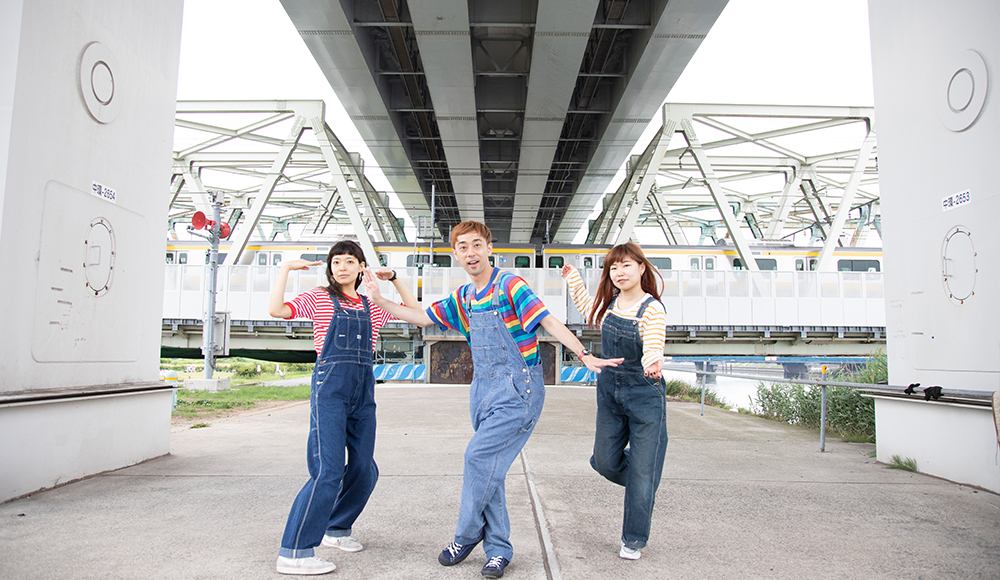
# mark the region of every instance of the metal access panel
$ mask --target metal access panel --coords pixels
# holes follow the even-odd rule
[[[0,9],[0,31],[9,50],[0,51],[0,85],[14,90],[0,90],[0,106],[10,124],[0,124],[1,159],[0,186],[0,297],[5,305],[0,345],[0,396],[38,389],[64,389],[86,394],[95,386],[110,387],[157,381],[164,272],[163,247],[171,153],[183,1],[159,0],[138,4],[125,0],[82,0],[70,3],[54,0],[13,0]]]
[[[996,99],[1000,42],[996,24],[1000,21],[1000,3],[966,0],[945,4],[923,0],[915,2],[870,2],[879,166],[882,200],[890,383],[897,384],[916,382],[948,388],[994,390],[1000,387],[1000,185],[1000,104]]]

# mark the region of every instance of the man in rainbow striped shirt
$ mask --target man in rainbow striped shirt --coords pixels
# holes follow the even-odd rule
[[[504,481],[508,470],[532,433],[543,406],[545,392],[536,331],[539,326],[573,350],[589,369],[598,373],[603,366],[616,366],[624,359],[604,360],[593,356],[564,324],[554,318],[522,278],[493,267],[487,262],[493,247],[490,229],[480,222],[464,221],[452,229],[450,240],[455,257],[472,280],[447,297],[422,311],[395,303],[380,296],[377,281],[370,271],[365,271],[364,278],[367,294],[374,303],[396,317],[422,327],[435,323],[443,330],[449,328],[459,331],[467,338],[472,352],[474,375],[470,391],[470,413],[475,432],[466,449],[460,512],[454,539],[438,556],[439,563],[447,567],[462,562],[481,540],[488,559],[481,572],[485,578],[501,578],[514,550],[509,542],[510,526],[506,507]]]

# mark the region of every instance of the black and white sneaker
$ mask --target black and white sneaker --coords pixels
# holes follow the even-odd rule
[[[486,578],[496,579],[501,578],[504,574],[505,569],[509,562],[509,560],[501,556],[495,556],[497,557],[490,558],[481,571],[482,576]]]
[[[452,542],[442,551],[438,558],[439,563],[444,566],[450,566],[458,564],[468,557],[468,556],[478,543],[478,541],[473,543],[463,545]]]

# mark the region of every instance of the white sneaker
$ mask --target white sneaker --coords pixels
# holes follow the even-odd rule
[[[362,550],[364,546],[350,536],[340,537],[334,537],[327,535],[325,535],[322,541],[322,546],[335,547],[347,552],[357,552]]]
[[[619,554],[620,558],[630,560],[636,560],[640,559],[641,555],[640,550],[634,549],[628,547],[623,543]]]
[[[323,560],[317,557],[297,558],[293,558],[278,556],[276,566],[277,572],[284,574],[299,575],[319,575],[333,572],[336,568],[335,564]]]

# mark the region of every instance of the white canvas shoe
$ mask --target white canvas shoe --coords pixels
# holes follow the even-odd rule
[[[338,537],[327,536],[322,539],[322,546],[335,547],[347,552],[357,552],[362,550],[364,546],[350,536]]]
[[[291,558],[279,556],[276,565],[277,572],[284,574],[299,575],[319,575],[333,572],[336,568],[335,564],[326,561],[314,556],[305,558]]]
[[[623,543],[619,554],[620,558],[630,560],[636,560],[640,559],[641,555],[640,550],[634,549],[628,547]]]

